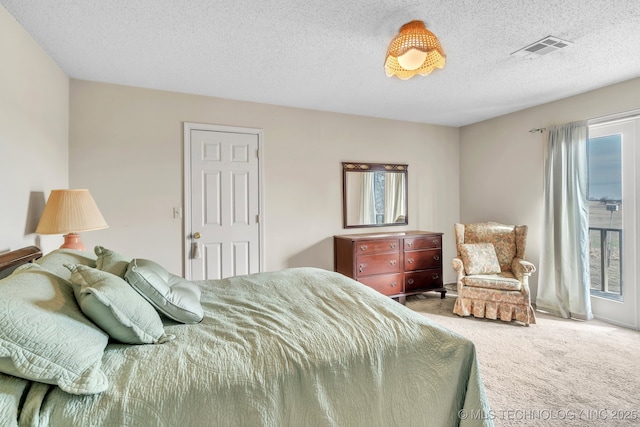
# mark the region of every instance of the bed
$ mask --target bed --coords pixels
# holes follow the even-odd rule
[[[201,319],[176,320],[172,314],[157,310],[163,334],[152,336],[147,344],[120,343],[83,313],[89,293],[75,293],[80,288],[73,280],[80,272],[100,270],[100,254],[59,249],[41,257],[36,248],[1,255],[0,268],[25,263],[0,281],[0,373],[0,421],[0,425],[51,426],[482,426],[492,425],[473,343],[369,288],[338,273],[315,268],[295,268],[217,280],[188,282],[197,288]],[[29,364],[38,364],[38,346],[14,335],[31,333],[34,328],[43,341],[56,336],[55,352],[72,341],[83,350],[67,356],[81,365],[93,356],[98,361],[81,374],[51,379]],[[33,317],[53,315],[55,320],[17,322],[13,317],[19,305],[21,312],[33,310]],[[93,339],[72,331],[77,327],[92,334]],[[67,326],[55,330],[51,325],[58,321]],[[97,350],[91,348],[93,341],[99,341]],[[128,269],[137,262],[132,258]],[[18,261],[10,262],[14,253]]]

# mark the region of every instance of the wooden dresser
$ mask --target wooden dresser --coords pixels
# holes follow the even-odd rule
[[[390,232],[342,235],[334,236],[334,265],[336,271],[354,279],[392,298],[398,298],[401,303],[405,302],[406,296],[431,291],[441,292],[441,298],[445,297],[446,290],[443,286],[442,269],[442,233],[423,231],[408,231],[406,232]]]

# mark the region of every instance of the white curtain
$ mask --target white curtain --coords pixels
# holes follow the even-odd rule
[[[586,121],[581,121],[550,127],[545,166],[544,201],[544,218],[538,290],[536,302],[537,308],[565,318],[574,318],[586,320],[593,318],[589,294],[590,281],[589,266],[589,249],[587,175],[587,149],[588,125]]]
[[[405,216],[404,208],[405,204],[404,183],[404,174],[391,172],[389,173],[385,173],[385,202],[384,223],[395,223],[401,215]]]
[[[361,185],[360,222],[362,224],[376,224],[375,196],[374,185],[374,173],[361,173],[362,181]]]

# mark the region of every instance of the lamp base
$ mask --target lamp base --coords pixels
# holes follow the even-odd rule
[[[76,233],[69,233],[63,236],[65,240],[63,244],[60,248],[71,249],[82,251],[86,251],[86,248],[80,239],[80,235]]]

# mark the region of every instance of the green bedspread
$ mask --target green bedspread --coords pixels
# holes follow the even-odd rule
[[[184,325],[165,320],[166,332],[177,336],[173,342],[154,345],[108,345],[103,358],[103,369],[109,380],[109,389],[101,394],[81,396],[67,394],[57,387],[0,375],[0,421],[3,425],[100,426],[349,426],[472,426],[493,424],[480,415],[489,413],[473,344],[394,301],[340,274],[313,268],[297,268],[200,283],[205,319],[198,325]],[[472,415],[461,421],[457,415],[462,408]]]

